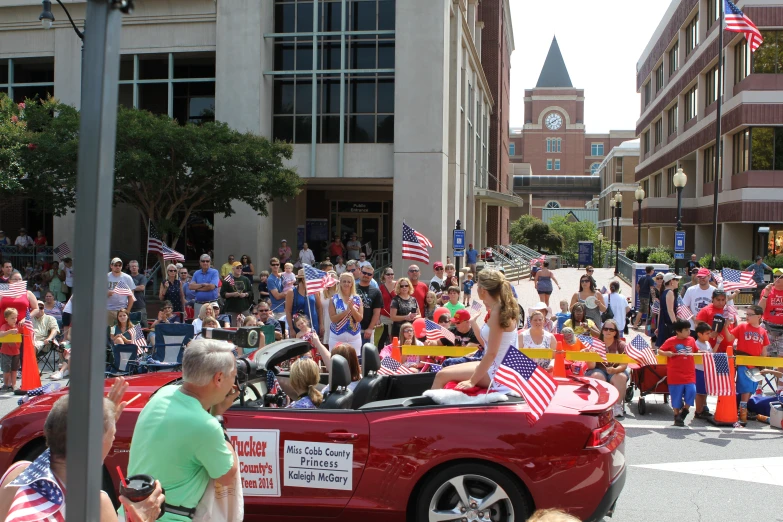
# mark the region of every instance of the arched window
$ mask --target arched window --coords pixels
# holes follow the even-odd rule
[[[547,202],[544,208],[551,209],[557,209],[561,208],[559,203],[556,201],[551,201]]]
[[[593,163],[590,167],[591,176],[592,175],[597,175],[600,165],[600,163]]]

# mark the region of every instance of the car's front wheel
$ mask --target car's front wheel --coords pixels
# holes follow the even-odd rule
[[[422,489],[417,501],[415,515],[416,522],[515,522],[521,522],[527,519],[530,514],[525,495],[518,485],[506,474],[488,465],[477,463],[463,463],[445,468],[429,478]]]

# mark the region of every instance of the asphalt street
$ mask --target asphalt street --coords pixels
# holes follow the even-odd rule
[[[672,411],[661,395],[646,396],[647,412],[643,417],[638,414],[638,390],[633,401],[626,408],[626,417],[621,421],[627,432],[626,444],[627,478],[613,517],[604,520],[616,522],[717,521],[783,521],[779,499],[783,491],[783,431],[755,421],[749,422],[746,428],[717,428],[706,422],[688,417],[685,428],[672,427]],[[563,289],[553,293],[551,303],[556,310],[559,299],[569,299],[578,286],[579,275],[585,272],[572,269],[555,271]],[[526,308],[538,300],[530,282],[523,281],[516,285],[520,300]],[[18,395],[0,394],[0,417],[16,408]],[[596,274],[599,286],[608,285],[612,277],[611,271],[599,269]],[[630,289],[623,283],[622,294],[629,295]],[[708,404],[714,410],[716,401],[712,397]],[[47,383],[50,372],[46,371],[42,380]]]

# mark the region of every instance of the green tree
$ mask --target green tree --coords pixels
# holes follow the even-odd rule
[[[523,230],[533,223],[540,223],[541,220],[531,215],[523,215],[516,221],[512,222],[509,233],[510,233],[510,238],[513,243],[523,243]]]
[[[523,229],[521,237],[521,242],[538,251],[544,250],[551,254],[558,254],[562,252],[564,245],[564,239],[560,234],[547,224],[539,220],[530,224],[530,225]]]

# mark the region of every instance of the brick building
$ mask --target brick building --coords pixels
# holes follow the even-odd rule
[[[586,133],[584,117],[585,90],[574,88],[556,38],[553,39],[535,88],[524,90],[525,123],[523,129],[513,129],[510,140],[510,160],[514,169],[514,192],[526,200],[523,208],[512,211],[512,219],[523,214],[531,214],[541,218],[543,208],[581,208],[602,190],[597,170],[609,150],[627,140],[635,138],[635,131],[613,131],[603,134]]]
[[[636,131],[641,141],[641,159],[635,177],[649,195],[642,206],[643,244],[672,246],[676,219],[676,193],[672,180],[677,168],[682,168],[688,178],[683,193],[683,223],[686,233],[686,251],[701,256],[711,251],[715,167],[716,111],[719,97],[723,91],[723,112],[721,120],[721,167],[718,171],[719,194],[717,251],[743,259],[780,252],[783,245],[783,178],[777,173],[783,169],[783,66],[783,2],[754,0],[736,2],[761,30],[765,41],[754,54],[749,51],[744,35],[724,32],[724,83],[720,86],[718,64],[718,2],[714,0],[679,0],[672,3],[649,42],[637,65],[637,88],[641,95],[641,112]]]

